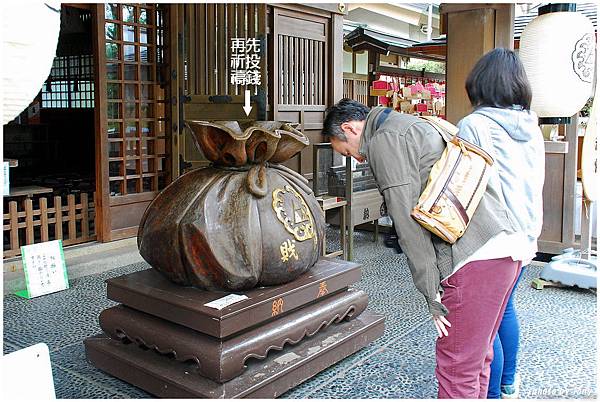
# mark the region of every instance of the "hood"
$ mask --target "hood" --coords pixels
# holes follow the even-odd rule
[[[508,133],[510,137],[517,141],[528,141],[532,139],[533,135],[539,134],[538,118],[535,112],[513,108],[482,107],[475,110],[474,113],[484,115],[493,120],[503,128]]]

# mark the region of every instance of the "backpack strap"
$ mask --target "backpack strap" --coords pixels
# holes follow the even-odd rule
[[[390,108],[386,108],[386,109],[382,111],[378,117],[376,122],[375,125],[375,131],[379,129],[380,125],[384,122],[392,111],[392,109]]]
[[[442,135],[443,139],[447,142],[453,142],[457,136],[459,131],[457,127],[447,121],[435,116],[419,116],[421,119],[426,121],[432,125]]]
[[[485,159],[489,165],[493,165],[494,158],[482,148],[463,139],[458,137],[459,129],[451,123],[439,118],[435,116],[420,116],[420,118],[431,124],[441,135],[444,140],[448,143],[450,142],[468,150],[476,153]]]

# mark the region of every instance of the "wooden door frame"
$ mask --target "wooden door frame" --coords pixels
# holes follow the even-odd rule
[[[110,197],[110,174],[109,167],[110,163],[108,125],[108,109],[109,99],[107,93],[108,84],[107,73],[107,59],[105,49],[105,4],[90,4],[93,18],[92,24],[94,72],[94,98],[95,144],[95,173],[96,183],[95,204],[96,210],[95,225],[98,242],[105,242],[135,237],[138,231],[138,225],[113,228],[113,224],[116,219],[115,209],[124,208],[128,205],[139,207],[138,203],[150,203],[160,191],[156,180],[151,191],[144,191],[143,183],[144,173],[141,166],[143,158],[151,159],[152,155],[144,154],[138,147],[138,158],[127,159],[123,147],[123,169],[126,169],[125,161],[139,159],[138,180],[140,180],[138,191],[119,197]],[[167,176],[166,180],[170,183],[169,162],[170,157],[169,136],[169,128],[165,127],[165,155],[161,156],[163,159],[161,171]],[[160,119],[156,116],[157,104],[162,102],[153,95],[153,99],[147,102],[153,104],[153,136],[148,136],[145,141],[158,141],[162,135],[157,135],[158,126],[156,122]],[[136,121],[136,135],[140,136],[139,148],[141,145],[141,114],[130,121]],[[154,6],[152,6],[153,33],[159,27]],[[126,119],[123,109],[121,119],[121,134],[125,143],[125,123]],[[153,68],[157,69],[156,53],[159,47],[154,36]],[[136,103],[141,103],[140,88],[144,80],[137,76],[138,96]],[[167,119],[166,125],[170,123],[169,102],[166,102],[164,115]],[[156,84],[158,78],[158,70],[152,73],[153,79],[148,79]],[[154,170],[154,178],[158,181],[158,171]],[[158,163],[158,156],[154,155],[154,164]],[[166,33],[169,27],[166,23],[163,28]],[[170,95],[167,89],[165,96]],[[131,42],[137,46],[139,42]],[[126,187],[126,180],[122,185]],[[128,176],[125,170],[124,177]]]
[[[106,56],[103,50],[105,30],[104,4],[95,4],[92,9],[93,23],[92,33],[93,37],[94,67],[94,100],[95,138],[95,167],[96,189],[95,206],[96,210],[95,221],[96,234],[98,242],[106,242],[111,240],[110,217],[109,165],[108,160],[108,143],[107,116],[106,112],[108,105],[106,93],[107,89],[106,74]]]
[[[183,104],[181,103],[183,83],[179,80],[184,77],[184,73],[183,52],[180,48],[180,43],[183,33],[179,31],[183,23],[183,4],[168,4],[169,22],[166,31],[166,36],[165,41],[169,46],[168,57],[169,75],[170,79],[169,92],[171,98],[170,107],[170,112],[171,124],[167,129],[170,133],[171,143],[171,167],[171,181],[175,180],[180,174],[180,162],[179,164],[180,152],[181,116]]]

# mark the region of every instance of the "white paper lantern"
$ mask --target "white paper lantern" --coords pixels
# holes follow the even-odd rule
[[[8,123],[21,113],[33,100],[41,89],[43,84],[50,72],[56,51],[60,28],[60,1],[32,2],[7,1],[2,3],[2,85],[1,89],[3,106],[2,124]]]
[[[519,53],[532,88],[532,108],[541,118],[554,117],[571,117],[581,109],[592,94],[596,43],[593,25],[589,19],[581,13],[569,11],[560,11],[539,15],[528,24],[521,35]],[[554,6],[568,6],[562,4]]]

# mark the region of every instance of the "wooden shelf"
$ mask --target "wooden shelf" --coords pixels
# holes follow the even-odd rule
[[[14,187],[10,189],[10,197],[17,197],[22,196],[31,197],[35,194],[39,194],[52,193],[54,189],[49,187],[33,186],[24,186],[22,187]]]

